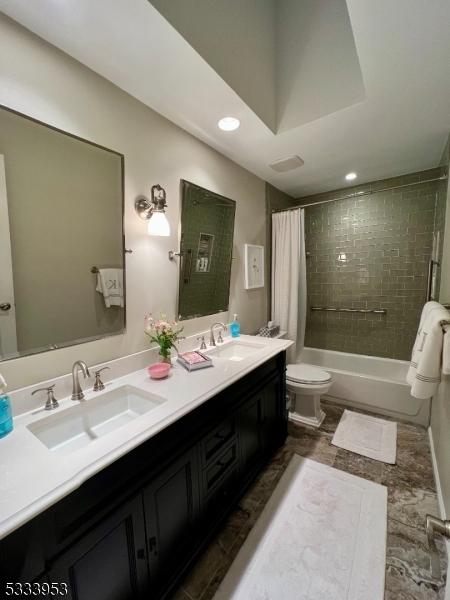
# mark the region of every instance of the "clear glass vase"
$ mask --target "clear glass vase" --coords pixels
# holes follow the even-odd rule
[[[160,361],[161,362],[171,364],[171,356],[169,351],[169,354],[161,355],[163,354],[159,353]]]

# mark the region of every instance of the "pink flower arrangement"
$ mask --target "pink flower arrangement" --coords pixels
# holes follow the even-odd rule
[[[169,362],[172,347],[176,347],[175,342],[180,339],[182,339],[179,334],[183,331],[183,328],[177,321],[169,322],[165,314],[160,314],[160,319],[155,320],[150,313],[144,317],[144,331],[151,341],[157,343],[160,348],[159,353],[164,361]]]

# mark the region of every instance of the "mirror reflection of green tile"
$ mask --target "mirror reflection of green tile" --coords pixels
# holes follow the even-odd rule
[[[188,319],[228,310],[236,202],[184,180],[181,180],[182,205],[181,216],[181,250],[178,313],[181,319]]]

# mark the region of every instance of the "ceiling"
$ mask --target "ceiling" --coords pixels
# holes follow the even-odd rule
[[[357,171],[359,183],[437,166],[450,129],[450,1],[444,0],[295,0],[170,0],[135,0],[131,2],[119,0],[0,0],[0,10],[238,163],[294,197],[343,187],[345,173]],[[290,155],[300,155],[305,164],[300,169],[278,174],[267,165]],[[217,128],[217,120],[230,114],[241,119],[241,127],[236,132],[223,132]]]

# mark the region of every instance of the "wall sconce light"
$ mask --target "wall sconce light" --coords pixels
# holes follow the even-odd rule
[[[148,234],[155,236],[170,236],[170,225],[165,214],[165,210],[167,206],[166,199],[166,191],[158,184],[152,186],[151,191],[151,200],[149,201],[146,197],[142,196],[138,197],[135,202],[135,210],[140,218],[148,221]]]

